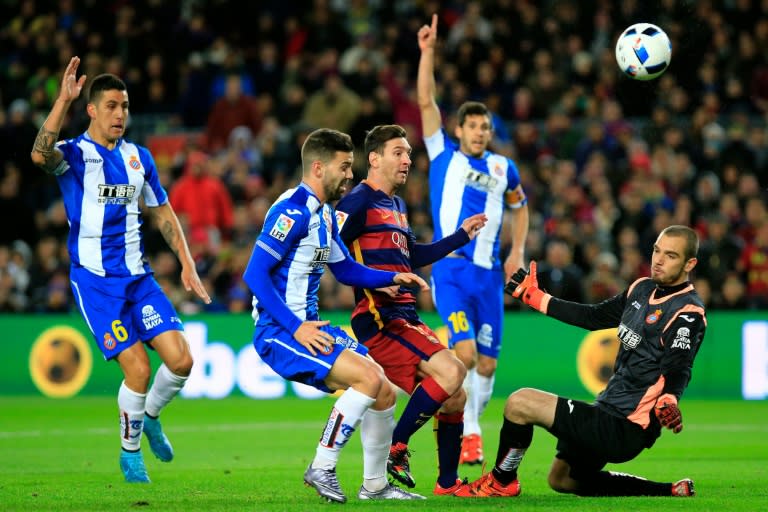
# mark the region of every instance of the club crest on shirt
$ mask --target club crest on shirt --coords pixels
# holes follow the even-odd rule
[[[111,334],[112,333],[105,333],[103,337],[103,344],[106,349],[111,350],[116,347],[116,342],[114,338]]]
[[[647,324],[655,324],[659,319],[662,313],[662,309],[656,309],[656,310],[648,315],[645,320]]]
[[[133,155],[132,155],[129,160],[128,165],[133,169],[138,171],[142,168],[140,161],[139,161],[137,156]]]
[[[287,235],[290,231],[295,223],[293,219],[284,214],[280,214],[277,220],[273,226],[269,234],[274,238],[282,242],[286,239]]]

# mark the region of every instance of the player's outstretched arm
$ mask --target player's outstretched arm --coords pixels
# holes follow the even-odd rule
[[[181,278],[184,288],[188,291],[193,291],[208,305],[211,301],[209,295],[201,281],[197,273],[195,263],[188,246],[180,223],[170,203],[165,204],[151,209],[156,218],[158,227],[167,244],[176,255],[182,266]]]
[[[480,229],[484,227],[487,221],[487,217],[483,212],[469,217],[463,221],[458,230],[454,233],[437,241],[428,244],[416,243],[411,244],[410,248],[411,260],[411,268],[420,268],[431,264],[463,246],[476,237]]]
[[[72,102],[79,97],[87,77],[83,75],[77,80],[76,74],[80,59],[76,55],[71,59],[64,72],[58,98],[54,103],[50,113],[41,127],[34,142],[31,157],[34,164],[49,173],[54,172],[63,159],[63,153],[54,147],[64,121],[67,112]]]
[[[433,135],[441,128],[441,115],[435,99],[436,91],[434,72],[434,57],[437,35],[437,14],[433,14],[431,24],[422,26],[417,33],[418,42],[421,53],[418,69],[417,80],[417,98],[421,114],[423,135],[427,137]]]

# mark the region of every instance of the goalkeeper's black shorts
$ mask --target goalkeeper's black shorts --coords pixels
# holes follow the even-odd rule
[[[580,401],[558,397],[554,422],[550,432],[558,438],[556,456],[571,465],[571,476],[577,480],[579,474],[589,474],[600,470],[608,463],[620,463],[633,459],[645,448],[651,447],[661,432],[655,421],[646,429],[626,419],[609,414],[595,405]]]

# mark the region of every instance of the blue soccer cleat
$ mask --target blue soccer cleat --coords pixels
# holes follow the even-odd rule
[[[143,431],[149,442],[152,453],[160,460],[164,462],[170,462],[173,458],[174,454],[172,446],[163,431],[159,419],[145,415],[143,426]]]
[[[120,457],[120,466],[125,478],[125,481],[129,483],[151,483],[147,473],[141,451],[129,452],[122,450]]]

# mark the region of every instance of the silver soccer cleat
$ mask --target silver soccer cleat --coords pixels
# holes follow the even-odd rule
[[[313,469],[310,463],[304,475],[304,483],[308,486],[314,487],[319,495],[327,500],[341,503],[345,503],[347,499],[342,490],[337,479],[335,468],[330,470],[320,469]]]
[[[357,495],[360,500],[419,500],[426,499],[424,496],[406,491],[394,485],[388,483],[382,490],[375,492],[369,491],[362,485]]]

